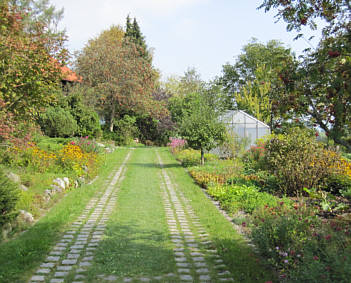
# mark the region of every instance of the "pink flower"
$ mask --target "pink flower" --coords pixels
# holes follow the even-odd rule
[[[313,259],[317,261],[318,260],[319,260],[318,256],[314,256]]]
[[[73,141],[71,141],[71,145],[75,145],[75,142]]]

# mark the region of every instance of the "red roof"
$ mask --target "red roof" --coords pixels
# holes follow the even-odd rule
[[[64,81],[77,82],[82,82],[82,77],[79,76],[74,72],[66,66],[62,66],[61,69],[63,75],[63,79]]]

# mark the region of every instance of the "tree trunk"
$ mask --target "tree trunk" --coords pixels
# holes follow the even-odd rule
[[[113,132],[114,126],[115,110],[115,108],[113,104],[111,115],[110,118],[110,132]]]
[[[204,151],[202,147],[201,149],[201,163],[199,164],[204,165],[205,164],[204,153]]]

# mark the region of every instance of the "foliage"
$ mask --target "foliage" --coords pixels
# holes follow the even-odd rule
[[[241,158],[244,154],[246,151],[246,147],[248,146],[248,142],[249,142],[247,138],[242,138],[237,135],[233,132],[227,130],[226,133],[225,139],[222,145],[219,146],[219,150],[221,153],[221,157],[229,158],[230,159]]]
[[[125,115],[123,118],[115,122],[116,128],[118,135],[118,140],[116,140],[119,144],[126,145],[128,145],[132,143],[134,139],[138,137],[139,135],[139,131],[136,125],[136,117]]]
[[[321,1],[307,0],[291,1],[269,0],[264,0],[258,9],[264,8],[266,12],[274,8],[279,10],[276,16],[278,19],[283,19],[287,24],[287,30],[290,31],[294,29],[300,32],[302,27],[307,25],[312,29],[317,29],[316,18],[322,18],[327,24],[323,30],[324,35],[327,36],[331,34],[342,32],[350,27],[350,21],[351,6],[348,0],[327,0]]]
[[[72,117],[76,120],[77,126],[77,130],[75,134],[79,136],[88,136],[99,137],[101,134],[101,129],[99,116],[92,106],[88,106],[84,99],[85,93],[87,89],[79,85],[77,85],[68,89],[67,93],[65,93],[60,104],[65,109],[71,113]]]
[[[351,152],[350,128],[351,114],[350,104],[348,102],[351,98],[351,87],[349,83],[351,75],[350,38],[350,24],[351,6],[348,0],[302,1],[289,1],[265,0],[260,7],[268,11],[274,8],[278,8],[277,17],[287,22],[287,29],[301,31],[301,27],[308,24],[312,29],[316,28],[315,18],[321,18],[327,22],[323,30],[323,37],[318,46],[315,50],[307,50],[302,62],[298,65],[283,71],[281,78],[285,85],[287,94],[291,103],[284,109],[280,109],[282,113],[293,112],[297,115],[308,120],[311,125],[318,126],[323,129],[328,137],[338,144],[346,147]],[[302,32],[296,37],[302,37]]]
[[[330,192],[336,195],[340,195],[344,192],[351,191],[351,178],[348,176],[341,174],[333,174],[327,178],[325,186],[323,188],[324,191]]]
[[[94,88],[95,92],[99,96],[98,105],[100,112],[109,126],[111,133],[115,124],[115,120],[131,112],[139,114],[149,114],[155,117],[162,116],[162,112],[166,110],[158,103],[152,97],[156,75],[149,61],[140,56],[141,48],[126,39],[123,40],[124,32],[120,27],[112,27],[108,30],[103,32],[97,38],[90,40],[78,57],[77,62],[78,71],[83,77],[85,83],[90,87]]]
[[[126,40],[132,42],[136,45],[140,47],[142,51],[140,53],[141,56],[145,59],[151,62],[152,60],[151,54],[147,51],[147,47],[144,36],[142,34],[136,18],[133,19],[133,23],[131,23],[131,18],[130,20],[129,14],[126,19],[126,25],[125,34],[124,36]]]
[[[34,25],[35,29],[28,30],[23,18],[25,18],[28,11],[19,6],[8,1],[2,1],[0,5],[0,23],[1,27],[0,36],[0,42],[1,46],[0,51],[0,99],[5,103],[4,110],[8,113],[12,113],[17,117],[33,118],[35,114],[41,111],[43,107],[54,101],[58,90],[61,76],[60,62],[64,61],[66,57],[66,51],[62,46],[64,39],[61,37],[54,38],[46,32],[47,27],[44,22],[36,21]]]
[[[15,210],[16,204],[18,200],[19,196],[19,191],[17,185],[7,178],[3,171],[0,168],[0,230],[5,224],[10,222],[17,216],[17,212]]]
[[[295,65],[295,58],[290,49],[284,47],[281,42],[274,40],[269,41],[266,45],[258,42],[253,38],[248,44],[243,47],[243,53],[237,57],[235,64],[227,64],[223,66],[223,75],[218,79],[217,84],[222,85],[227,96],[231,98],[227,100],[229,109],[237,108],[243,110],[273,126],[272,118],[276,123],[287,118],[282,116],[280,109],[285,107],[285,99],[283,99],[285,91],[283,83],[279,78],[283,70]]]
[[[40,115],[38,122],[40,125],[43,132],[50,137],[70,137],[74,135],[78,129],[77,123],[71,113],[65,110],[60,107],[48,107],[46,112]]]
[[[260,192],[258,188],[254,186],[239,185],[235,185],[225,186],[218,185],[216,186],[209,186],[208,193],[216,199],[220,201],[222,207],[228,211],[234,213],[240,210],[251,214],[254,210],[264,206],[273,207],[277,206],[280,200],[279,198],[275,197],[270,194],[264,192]],[[284,200],[287,202],[289,200]]]
[[[350,277],[350,252],[349,248],[350,240],[350,226],[345,223],[333,220],[329,222],[323,222],[317,218],[312,210],[307,207],[305,203],[296,204],[292,207],[282,204],[274,208],[265,207],[258,210],[254,213],[253,225],[251,234],[253,241],[259,250],[261,254],[268,258],[270,263],[280,271],[283,282],[347,282]]]
[[[313,136],[308,131],[297,128],[286,134],[275,136],[267,142],[265,148],[266,152],[265,159],[267,170],[276,176],[281,186],[281,190],[286,194],[291,195],[301,195],[303,188],[318,188],[325,179],[336,171],[335,165],[339,162],[340,158],[336,152],[324,150],[323,146],[317,142]]]
[[[203,91],[192,96],[189,107],[189,113],[185,114],[180,125],[180,133],[183,138],[187,140],[189,147],[201,150],[201,164],[204,165],[204,150],[210,150],[223,143],[225,139],[225,126],[218,119],[218,114],[214,108],[214,106],[210,104],[209,98]]]
[[[84,137],[81,137],[73,141],[75,145],[77,145],[81,148],[83,152],[87,153],[91,153],[91,152],[95,153],[99,153],[102,151],[95,140],[88,139],[90,138],[87,136]]]
[[[171,148],[170,149],[173,154],[176,154],[184,148],[186,144],[186,140],[178,138],[172,137],[170,137],[169,140],[170,142],[166,145]]]

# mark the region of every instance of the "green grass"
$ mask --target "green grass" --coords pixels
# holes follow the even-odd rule
[[[173,183],[178,185],[178,187],[190,201],[195,212],[200,218],[202,224],[208,232],[212,241],[214,242],[220,254],[237,282],[255,282],[276,281],[276,276],[273,271],[267,268],[265,262],[257,256],[240,235],[233,229],[232,224],[227,221],[220,213],[193,180],[180,165],[176,162],[174,158],[167,149],[161,149],[160,154],[164,163],[168,173],[171,177]]]
[[[169,237],[165,215],[162,203],[160,184],[160,178],[158,174],[160,171],[154,150],[146,148],[138,148],[134,150],[132,158],[128,162],[125,178],[122,182],[118,195],[116,208],[109,221],[107,226],[106,237],[99,246],[93,267],[90,271],[89,277],[92,282],[96,282],[95,276],[101,274],[112,274],[119,277],[129,277],[152,276],[162,275],[170,272],[174,272],[175,266],[173,251]]]
[[[33,226],[27,231],[16,238],[8,242],[0,244],[0,282],[25,282],[34,270],[44,260],[51,248],[59,238],[60,234],[79,216],[88,202],[94,194],[102,189],[104,181],[113,168],[122,162],[127,152],[127,149],[120,149],[109,155],[100,170],[98,179],[91,185],[85,185],[77,189],[73,190],[69,193],[58,203],[42,218]]]

